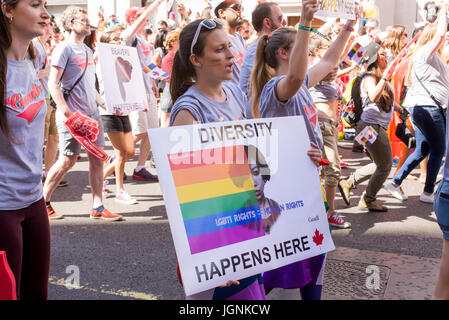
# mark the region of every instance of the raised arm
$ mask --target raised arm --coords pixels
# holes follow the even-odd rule
[[[302,86],[307,74],[308,64],[308,53],[309,31],[299,29],[296,35],[295,45],[291,50],[291,56],[290,56],[288,72],[285,78],[280,80],[276,88],[276,92],[277,96],[280,101],[286,101],[295,95]],[[311,27],[312,20],[315,14],[318,10],[318,0],[303,0],[302,5],[302,11],[300,21],[300,26]],[[281,47],[279,50],[283,50]]]
[[[442,45],[444,43],[447,30],[447,5],[448,5],[447,1],[442,1],[440,7],[437,24],[437,31],[435,35],[431,41],[430,47],[430,51],[431,55],[433,55],[438,52],[438,51]]]
[[[310,88],[314,86],[318,83],[328,74],[330,69],[334,68],[338,63],[341,55],[351,34],[351,31],[357,20],[357,19],[353,20],[349,20],[346,25],[347,27],[343,28],[341,32],[332,45],[326,52],[321,61],[316,64],[309,69],[309,74],[310,76],[308,86]],[[358,16],[358,11],[355,15]]]
[[[152,4],[148,6],[145,10],[133,24],[127,28],[122,32],[121,36],[123,40],[128,41],[130,40],[137,34],[146,26],[148,18],[150,18],[157,10],[161,3],[167,1],[165,0],[157,0],[152,3]]]

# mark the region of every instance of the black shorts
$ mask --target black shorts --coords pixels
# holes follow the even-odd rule
[[[131,122],[130,124],[129,116],[104,115],[101,116],[105,132],[122,132],[126,133],[132,131]]]

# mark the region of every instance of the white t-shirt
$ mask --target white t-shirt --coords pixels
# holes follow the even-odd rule
[[[404,105],[408,107],[419,106],[436,106],[436,104],[415,76],[415,71],[420,80],[430,93],[443,105],[445,105],[449,99],[449,72],[447,66],[440,58],[438,54],[430,55],[430,49],[431,43],[428,43],[416,51],[413,57],[413,69],[411,73],[411,85],[408,90]]]

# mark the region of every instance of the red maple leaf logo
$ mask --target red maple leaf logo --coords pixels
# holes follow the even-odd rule
[[[318,229],[316,229],[313,237],[312,238],[314,242],[317,246],[322,244],[323,240],[323,234],[318,231]]]

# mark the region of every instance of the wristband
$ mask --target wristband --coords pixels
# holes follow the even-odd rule
[[[351,32],[355,31],[354,30],[354,28],[346,24],[343,26],[343,29],[347,30]]]
[[[299,24],[298,30],[302,30],[316,33],[318,35],[328,41],[330,41],[332,40],[320,32],[316,29],[311,27],[300,25]]]
[[[98,106],[101,108],[103,108],[105,106],[105,102],[104,102]]]

